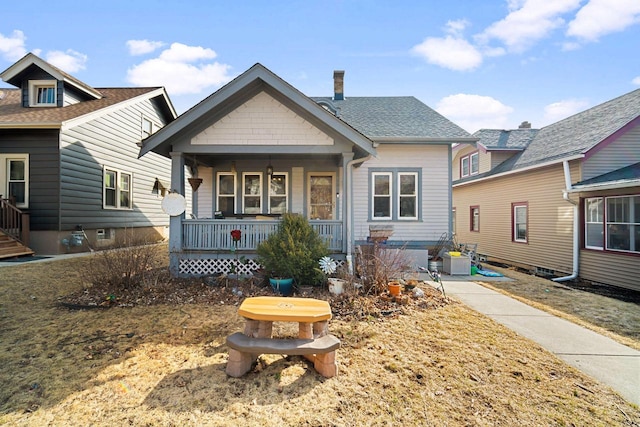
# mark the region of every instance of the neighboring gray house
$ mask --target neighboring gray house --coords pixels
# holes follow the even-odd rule
[[[479,139],[477,147],[459,146],[454,149],[453,166],[454,171],[453,194],[457,239],[461,241],[478,243],[478,252],[490,259],[524,267],[560,280],[578,278],[640,291],[640,88],[541,129],[482,130],[475,134]]]
[[[200,275],[229,270],[231,230],[240,229],[244,235],[237,248],[250,258],[258,243],[277,227],[279,216],[285,212],[303,214],[328,242],[335,257],[351,261],[356,245],[367,241],[371,226],[393,229],[387,247],[406,247],[426,265],[428,251],[451,226],[451,147],[455,143],[476,141],[468,133],[413,97],[350,97],[344,91],[344,71],[334,72],[334,97],[307,97],[259,63],[248,70],[145,141],[140,153],[143,159],[154,152],[171,158],[173,167],[171,189],[185,195],[184,165],[188,165],[200,184],[193,200],[193,212],[182,213],[179,208],[171,218],[170,259],[172,272],[177,275]],[[244,272],[256,267],[250,261]]]
[[[93,88],[30,53],[1,73],[2,80],[18,89],[0,88],[0,258],[25,253],[54,254],[103,246],[114,243],[119,232],[125,229],[147,239],[160,240],[167,234],[168,217],[160,207],[165,187],[170,180],[170,161],[154,153],[143,160],[138,159],[139,146],[142,140],[175,119],[176,114],[164,88]],[[20,246],[12,240],[20,240],[26,248]]]

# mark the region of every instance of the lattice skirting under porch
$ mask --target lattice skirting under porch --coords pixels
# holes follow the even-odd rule
[[[181,259],[179,262],[179,270],[180,274],[188,275],[201,276],[211,275],[224,273],[229,275],[233,270],[233,266],[237,264],[235,259]],[[238,262],[236,270],[238,274],[245,275],[250,274],[262,266],[252,259],[248,259],[243,262]],[[345,264],[345,260],[335,260],[339,268]]]
[[[233,271],[233,267],[237,265],[236,272],[242,275],[250,274],[261,267],[258,263],[251,259],[236,263],[236,259],[183,259],[179,261],[179,270],[180,274],[201,276],[202,275],[210,275],[223,273],[228,274]]]

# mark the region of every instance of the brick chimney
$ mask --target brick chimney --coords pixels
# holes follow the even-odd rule
[[[334,81],[334,100],[336,101],[340,100],[344,100],[344,78],[345,70],[335,70],[333,75]]]
[[[527,121],[523,121],[519,126],[519,129],[531,129],[531,123]]]

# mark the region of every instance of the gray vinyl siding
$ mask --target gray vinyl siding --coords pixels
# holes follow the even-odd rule
[[[601,149],[584,160],[583,167],[583,180],[588,179],[640,162],[640,126],[636,126],[619,137],[613,142],[609,143]]]
[[[393,225],[394,232],[389,241],[406,242],[436,242],[444,232],[449,230],[450,207],[449,198],[450,183],[448,146],[444,145],[425,146],[421,145],[389,145],[378,146],[378,156],[364,163],[361,167],[354,170],[352,196],[353,194],[353,231],[355,240],[365,240],[369,234],[369,225]],[[369,215],[370,197],[371,191],[369,187],[369,170],[391,170],[404,168],[420,170],[420,196],[419,206],[421,210],[419,220],[401,221],[369,221]]]
[[[493,151],[492,153],[491,151],[491,156],[490,169],[492,169],[504,162],[506,160],[510,158],[514,155],[518,153],[514,151]]]
[[[58,226],[59,192],[59,179],[58,130],[0,130],[0,153],[29,153],[29,208],[24,210],[30,214],[30,228],[35,231],[57,230]]]
[[[67,130],[62,136],[61,151],[61,200],[62,230],[72,230],[80,223],[85,229],[160,226],[168,226],[168,217],[161,209],[161,196],[153,194],[152,190],[156,177],[165,182],[170,182],[170,160],[150,152],[142,159],[138,159],[139,146],[135,145],[141,141],[141,120],[142,114],[158,124],[164,124],[163,120],[150,101],[143,101],[137,104],[115,111],[96,119]],[[103,209],[103,167],[132,174],[132,209]]]

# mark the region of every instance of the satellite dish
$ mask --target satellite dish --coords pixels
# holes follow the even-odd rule
[[[186,202],[185,198],[181,194],[175,193],[168,193],[163,199],[161,203],[162,211],[171,216],[176,216],[180,215],[185,212],[186,206]]]

